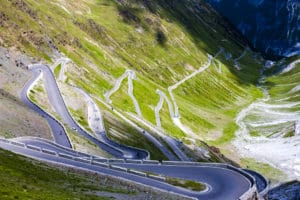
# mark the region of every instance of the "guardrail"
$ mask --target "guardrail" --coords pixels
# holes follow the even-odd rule
[[[147,174],[147,177],[157,180],[166,182],[164,181],[166,181],[166,178],[162,176],[159,176],[151,174]]]
[[[256,199],[251,197],[258,197],[257,193],[257,189],[255,179],[253,176],[241,169],[234,167],[230,165],[226,165],[228,170],[229,169],[230,169],[237,172],[241,174],[249,180],[251,184],[251,186],[239,199],[239,200],[243,200]]]
[[[44,142],[46,143],[54,146],[65,150],[68,151],[75,153],[77,153],[79,155],[85,156],[89,157],[91,155],[87,154],[81,152],[75,151],[72,149],[56,143],[43,138],[35,137],[27,136],[23,136],[25,137],[20,137],[17,139],[31,139],[39,141]]]
[[[68,152],[76,154],[78,156],[86,157],[94,159],[99,159],[99,160],[103,159],[107,160],[107,159],[102,157],[90,155],[82,152],[74,151],[74,150],[61,145],[48,140],[43,138],[27,136],[23,136],[25,137],[20,137],[17,139],[34,140],[46,143],[56,147],[65,150],[63,151],[68,151]],[[17,142],[22,143],[22,142],[17,141]],[[7,140],[5,139],[4,139],[5,141]],[[9,140],[12,141],[14,140]],[[49,151],[51,151],[50,149]]]
[[[88,156],[88,158],[86,159],[79,157],[72,156],[64,153],[57,152],[47,149],[32,145],[27,145],[23,143],[5,139],[0,137],[0,141],[16,146],[22,147],[25,148],[43,153],[54,156],[57,156],[66,159],[72,160],[83,163],[111,169],[143,177],[147,177],[156,180],[161,181],[165,181],[165,178],[163,177],[145,173],[143,172],[127,168],[118,166],[112,164],[110,164],[115,162],[118,163],[126,163],[124,162],[131,163],[137,163],[141,164],[143,162],[140,160],[135,160],[115,159],[109,159],[95,158],[95,161],[92,156]]]
[[[97,166],[109,168],[109,164],[105,163],[92,160],[91,163],[92,165],[96,165]]]
[[[135,170],[131,169],[130,168],[128,172],[136,175],[146,177],[147,176],[146,173]]]
[[[126,159],[125,162],[126,163],[138,164],[142,164],[142,160]]]
[[[68,159],[72,159],[72,160],[84,163],[92,163],[90,162],[92,161],[81,158],[77,157],[74,157],[70,158],[66,158]]]
[[[22,147],[25,147],[25,144],[23,143],[12,141],[11,140],[11,144]]]
[[[75,160],[76,159],[72,156],[62,153],[58,153],[58,155],[57,153],[58,157],[67,158],[67,159],[71,159]],[[81,158],[75,158],[78,159],[83,159]]]
[[[161,163],[157,160],[144,160],[143,159],[142,164],[159,164]]]
[[[102,158],[93,157],[93,161],[103,162],[102,163],[108,162],[108,159]]]
[[[57,155],[57,152],[50,150],[46,149],[42,149],[42,152],[45,153],[52,155]]]
[[[29,149],[37,151],[41,151],[42,149],[39,147],[38,147],[31,145],[26,145],[25,147]]]
[[[123,163],[126,161],[123,159],[108,159],[107,162],[110,163]]]
[[[254,177],[245,171],[227,164],[217,163],[209,163],[189,162],[167,161],[162,161],[162,162],[155,160],[142,160],[120,159],[111,159],[95,158],[95,161],[93,157],[94,156],[90,156],[86,159],[69,155],[67,154],[57,152],[39,147],[32,145],[27,145],[23,143],[9,140],[0,137],[0,141],[14,145],[19,147],[26,148],[51,155],[54,155],[66,159],[73,160],[79,162],[96,166],[103,167],[122,172],[129,173],[139,176],[144,177],[150,178],[156,180],[165,182],[166,178],[163,176],[159,176],[139,171],[124,167],[116,166],[111,163],[125,163],[144,164],[171,165],[194,166],[203,166],[220,167],[232,170],[237,172],[241,174],[249,180],[251,184],[251,186],[248,191],[245,192],[238,200],[246,200],[253,196],[257,195],[257,190],[255,181]]]

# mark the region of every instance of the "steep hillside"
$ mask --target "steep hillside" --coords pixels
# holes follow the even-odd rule
[[[13,49],[10,51],[4,48],[0,48],[0,108],[1,112],[0,117],[0,135],[10,138],[21,136],[31,135],[32,136],[43,137],[48,139],[52,139],[51,133],[47,123],[43,119],[42,117],[38,115],[23,104],[19,98],[19,93],[21,89],[26,82],[31,76],[31,74],[24,66],[34,61],[27,56]]]
[[[274,1],[258,0],[239,1],[233,0],[206,0],[210,3],[221,13],[231,21],[242,34],[246,36],[248,40],[252,43],[253,47],[265,53],[270,56],[292,56],[300,53],[299,37],[300,35],[299,23],[300,9],[300,4],[298,0],[289,0],[285,1],[279,0]]]
[[[39,1],[27,0],[1,0],[0,14],[1,18],[0,31],[0,45],[9,48],[14,47],[25,54],[52,65],[58,58],[67,57],[72,61],[63,70],[59,65],[54,73],[59,74],[62,69],[64,77],[59,84],[67,86],[74,85],[86,91],[98,104],[101,109],[111,112],[104,104],[105,101],[128,118],[146,128],[153,127],[157,130],[182,140],[188,145],[191,143],[198,144],[198,140],[204,140],[216,145],[227,144],[234,136],[234,132],[237,128],[234,122],[235,115],[244,107],[263,94],[255,87],[260,71],[262,59],[248,48],[247,44],[235,30],[203,1],[190,0],[184,1],[147,1],[137,0],[125,1],[93,0],[77,1],[43,0]],[[151,145],[145,145],[144,139],[137,140],[138,136],[126,132],[131,128],[114,126],[110,123],[121,120],[114,115],[104,115],[110,137],[116,140],[142,148],[150,149]],[[84,111],[72,112],[84,124],[87,120]],[[73,88],[61,86],[62,91]]]

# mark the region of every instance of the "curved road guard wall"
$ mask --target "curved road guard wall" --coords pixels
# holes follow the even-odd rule
[[[37,151],[41,151],[42,149],[39,147],[38,147],[31,145],[26,145],[26,148]]]
[[[112,165],[109,165],[109,168],[121,171],[128,172],[128,168],[121,167]]]
[[[31,145],[41,147],[43,147],[43,151],[45,149],[51,151],[58,152],[71,155],[75,157],[83,157],[89,159],[102,159],[102,157],[92,156],[84,153],[78,152],[73,150],[51,142],[44,139],[25,137],[20,138],[10,139],[10,141],[15,141],[23,143],[26,145]]]
[[[66,154],[60,153],[58,153],[58,156],[61,157],[69,159],[74,159],[74,157]]]
[[[11,144],[22,147],[25,147],[25,144],[23,143],[12,141],[11,140]]]
[[[48,140],[46,139],[41,138],[37,137],[25,136],[24,137],[20,137],[12,139],[13,140],[20,142],[27,143],[23,141],[26,140],[34,140],[43,142],[49,144],[58,148],[63,149],[66,151],[72,152],[76,152],[77,155],[86,156],[86,157],[90,157],[90,155],[81,152],[75,151],[74,150],[64,146]]]
[[[52,155],[56,155],[58,154],[54,151],[46,149],[42,149],[42,152],[45,153]]]
[[[93,165],[97,165],[97,166],[109,168],[109,164],[96,161],[93,160],[91,163]]]
[[[142,162],[143,161],[139,160],[126,159],[126,161],[124,162],[129,163],[138,164],[142,164]]]
[[[145,176],[146,178],[147,174],[146,173],[135,170],[131,169],[129,169],[128,172],[139,176]]]
[[[112,163],[123,163],[126,161],[123,159],[108,159],[107,162]]]
[[[158,176],[150,174],[147,174],[147,177],[160,181],[166,181],[166,178],[162,176]]]
[[[143,159],[142,164],[160,164],[160,162],[156,160],[144,160]]]

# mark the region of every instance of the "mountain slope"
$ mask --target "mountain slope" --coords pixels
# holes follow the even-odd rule
[[[106,0],[64,1],[54,0],[50,1],[16,0],[7,1],[1,0],[1,13],[0,44],[9,48],[14,47],[26,54],[48,63],[54,63],[59,57],[67,57],[71,59],[73,64],[67,65],[64,72],[66,78],[61,84],[71,84],[83,89],[95,99],[99,99],[99,106],[103,109],[109,111],[101,102],[105,101],[105,94],[112,89],[120,76],[127,70],[132,70],[137,78],[132,80],[133,94],[140,108],[142,117],[137,115],[132,98],[128,92],[130,82],[128,77],[122,81],[119,89],[111,97],[113,107],[121,112],[127,117],[144,127],[146,122],[158,129],[183,141],[203,139],[215,144],[221,144],[229,142],[234,136],[235,126],[233,126],[235,114],[262,94],[255,86],[260,70],[262,60],[248,48],[247,44],[237,32],[213,10],[202,1],[110,1]],[[159,113],[162,127],[157,126],[156,121],[155,108],[159,102],[159,96],[156,92],[159,88],[170,101],[174,110],[180,117],[170,115],[169,107],[164,103]],[[127,140],[126,137],[120,138],[123,133],[109,134],[114,140]],[[132,146],[143,147],[139,142],[135,142]],[[167,91],[170,86],[174,88],[171,92]],[[214,58],[206,54],[211,54]]]
[[[260,87],[264,92],[264,97],[258,100],[242,111],[237,118],[237,124],[239,125],[238,136],[233,143],[238,147],[240,152],[245,156],[251,157],[261,161],[266,161],[286,172],[291,180],[299,178],[300,172],[300,165],[299,161],[300,149],[299,150],[300,140],[299,101],[299,85],[300,81],[299,76],[299,57],[295,56],[280,61],[266,69],[264,74],[269,76],[263,76],[260,83]]]
[[[18,95],[22,87],[30,77],[31,73],[25,69],[25,65],[26,65],[34,61],[27,56],[15,50],[8,51],[8,50],[4,48],[0,48],[0,108],[1,112],[0,119],[0,131],[3,136],[10,138],[20,136],[33,135],[31,136],[43,137],[49,139],[53,139],[48,125],[41,116],[39,116],[34,112],[24,105],[19,98]]]

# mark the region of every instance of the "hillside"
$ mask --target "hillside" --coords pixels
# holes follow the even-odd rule
[[[115,81],[127,68],[135,71],[137,78],[133,83],[134,87],[134,95],[139,104],[143,118],[154,125],[156,124],[154,108],[160,99],[155,90],[159,89],[169,96],[167,88],[171,86],[195,71],[208,61],[207,53],[214,55],[223,47],[224,51],[217,59],[216,64],[212,64],[207,70],[182,84],[173,92],[179,108],[180,118],[186,129],[176,127],[170,118],[168,109],[165,104],[160,112],[161,125],[165,132],[179,138],[187,137],[187,129],[202,139],[222,142],[222,137],[224,130],[229,130],[235,114],[241,107],[248,104],[259,95],[259,91],[253,86],[256,82],[260,66],[252,60],[253,53],[249,50],[239,62],[239,67],[228,57],[238,58],[246,48],[244,43],[223,19],[202,2],[198,3],[194,1],[180,2],[155,1],[151,3],[147,1],[123,1],[119,2],[107,1],[62,2],[58,1],[2,1],[1,11],[3,18],[1,32],[1,44],[8,47],[13,46],[31,56],[52,63],[59,57],[65,56],[71,59],[74,64],[65,70],[66,83],[77,85],[92,95],[104,100],[104,94],[112,88]],[[134,106],[126,91],[126,81],[119,90],[111,96],[112,104],[123,112],[136,114]],[[225,52],[228,60],[223,57]],[[15,12],[9,12],[12,8]]]
[[[300,169],[299,156],[300,151],[298,147],[299,145],[300,124],[299,119],[299,81],[299,56],[295,56],[280,61],[266,68],[265,69],[265,77],[262,77],[260,86],[265,96],[252,104],[239,114],[237,122],[239,126],[238,136],[235,142],[236,146],[239,146],[241,152],[246,156],[254,157],[259,160],[267,161],[275,166],[279,167],[289,174],[290,179],[298,178]]]
[[[102,113],[103,123],[98,129],[104,129],[113,141],[150,151],[150,159],[167,160],[166,156],[132,124],[136,124],[151,134],[172,151],[162,138],[162,135],[172,136],[178,140],[179,148],[195,161],[225,162],[234,163],[222,155],[222,153],[239,164],[241,156],[231,142],[236,139],[235,131],[240,130],[235,118],[242,110],[264,95],[262,90],[257,86],[265,60],[249,48],[246,40],[221,16],[202,0],[156,0],[152,1],[144,0],[81,0],[75,1],[47,0],[0,0],[0,41],[1,51],[19,55],[14,57],[2,52],[0,62],[1,66],[0,81],[5,80],[1,84],[1,91],[9,96],[9,101],[1,99],[5,104],[13,105],[17,118],[27,117],[29,130],[21,131],[27,122],[22,121],[1,127],[0,135],[9,138],[21,136],[34,136],[53,139],[46,121],[25,106],[19,99],[19,93],[31,74],[27,67],[31,63],[43,63],[49,65],[54,73],[64,100],[69,111],[78,124],[94,136],[96,131],[89,123],[89,105],[92,101]],[[100,150],[98,146],[79,135],[76,129],[67,125],[51,104],[46,92],[44,82],[40,80],[31,90],[29,94],[32,101],[37,104],[59,121],[63,123],[74,149],[99,156],[110,157],[104,150]],[[13,115],[7,107],[0,115]],[[0,123],[6,125],[8,120],[1,116]],[[274,168],[269,165],[270,172]],[[38,127],[31,125],[38,123]]]
[[[47,123],[43,119],[43,118],[37,115],[23,104],[19,98],[19,93],[21,89],[27,80],[31,77],[31,73],[27,70],[26,70],[24,65],[26,65],[33,62],[29,57],[15,50],[8,51],[8,50],[2,47],[0,49],[0,107],[1,111],[0,120],[0,132],[2,136],[9,137],[13,137],[30,135],[39,137],[43,137],[48,139],[52,139],[51,133]],[[21,61],[25,63],[17,67]]]

